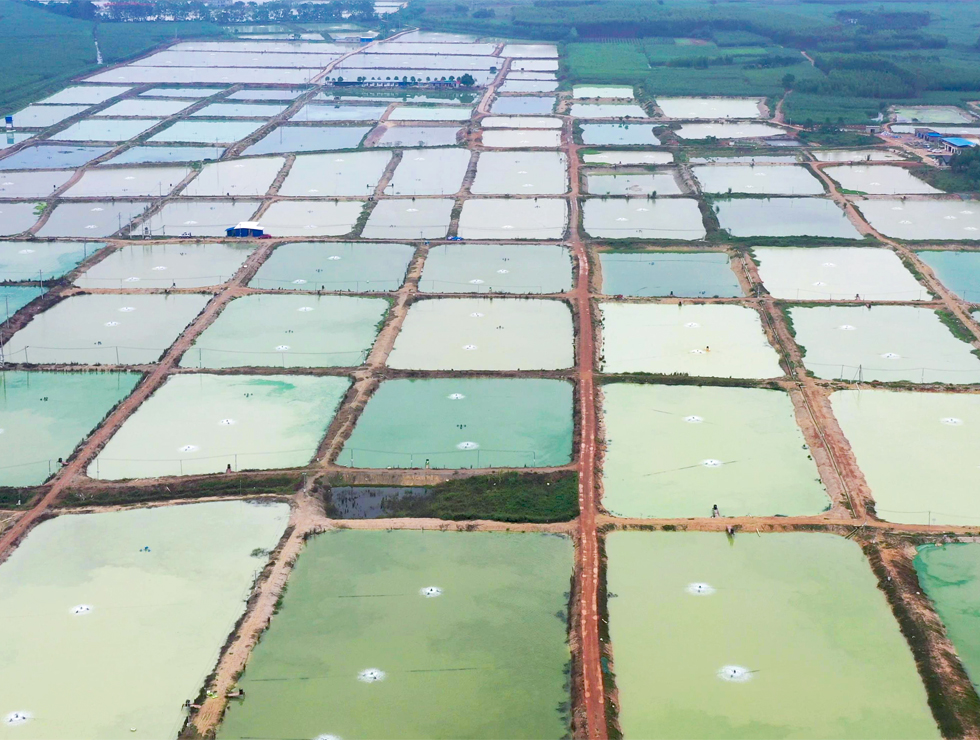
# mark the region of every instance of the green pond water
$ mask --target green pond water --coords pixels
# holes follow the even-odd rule
[[[173,375],[125,423],[88,467],[90,477],[106,480],[224,472],[229,464],[233,470],[286,468],[306,465],[313,457],[318,445],[349,385],[346,377],[282,376],[194,375]]]
[[[196,697],[206,675],[214,668],[220,649],[242,611],[255,574],[265,565],[267,555],[253,557],[251,551],[273,549],[287,524],[288,505],[220,502],[61,517],[40,524],[0,568],[0,604],[6,629],[18,638],[5,640],[0,652],[0,715],[23,711],[33,717],[19,727],[0,723],[0,737],[29,740],[145,738],[175,738],[185,718],[182,702]]]
[[[456,244],[433,245],[428,252],[419,286],[421,291],[449,293],[470,292],[488,293],[559,293],[571,289],[571,262],[568,250],[561,246],[546,244]]]
[[[769,199],[741,198],[717,201],[719,226],[735,237],[767,236],[771,237],[802,236],[829,237],[849,239],[859,239],[860,235],[848,219],[845,213],[833,201],[820,198],[801,198],[786,197]]]
[[[302,367],[357,366],[364,361],[377,333],[377,326],[384,316],[389,304],[385,299],[346,296],[273,295],[259,294],[237,298],[230,303],[184,355],[181,366],[215,368],[261,366]]]
[[[821,195],[825,192],[822,183],[805,167],[797,165],[745,165],[737,164],[709,165],[692,167],[693,173],[700,183],[702,191],[706,193],[722,194],[728,192],[756,194],[800,195]]]
[[[101,242],[96,243],[76,242],[2,242],[0,246],[0,281],[26,281],[39,279],[50,280],[61,277],[89,255],[106,245]]]
[[[0,323],[5,321],[16,312],[36,298],[47,291],[42,288],[30,287],[4,286],[0,286]]]
[[[541,467],[565,465],[571,460],[572,434],[572,385],[562,381],[535,379],[459,379],[392,380],[384,382],[369,402],[338,459],[339,464],[352,467],[447,468],[489,467]]]
[[[279,195],[286,196],[312,197],[372,195],[391,157],[391,153],[384,151],[354,152],[298,155],[279,191]]]
[[[871,490],[879,517],[889,521],[922,524],[951,524],[974,525],[980,522],[980,503],[976,495],[980,474],[976,451],[980,445],[980,396],[970,394],[893,392],[873,390],[835,392],[830,397],[833,410]]]
[[[729,255],[720,252],[678,253],[663,252],[631,253],[599,252],[602,276],[602,292],[607,295],[703,297],[737,297],[743,295],[738,281],[731,268]]]
[[[408,244],[337,243],[292,243],[279,246],[257,272],[249,286],[263,289],[349,291],[362,292],[387,292],[396,290],[403,283],[408,265],[416,249]]]
[[[970,677],[975,689],[980,690],[980,613],[980,545],[976,543],[957,543],[939,547],[932,545],[921,545],[914,561],[920,584],[933,603],[962,662]]]
[[[972,346],[953,335],[934,310],[912,306],[878,306],[872,308],[849,306],[792,307],[788,311],[794,326],[797,342],[805,348],[804,365],[820,378],[832,379],[929,382],[972,383],[980,382],[980,359],[974,354]]]
[[[539,534],[338,531],[311,538],[299,559],[280,613],[254,652],[240,683],[248,698],[241,704],[233,703],[219,732],[218,738],[307,738],[331,736],[349,738],[537,738],[566,736],[569,728],[559,709],[570,701],[562,670],[569,659],[564,620],[573,553],[569,538]],[[384,676],[376,682],[358,680],[362,672],[374,669]],[[427,598],[420,591],[435,587],[441,595]]]
[[[980,304],[980,252],[952,251],[922,251],[917,254],[933,271],[944,286],[966,301]]]
[[[442,298],[416,301],[410,308],[387,363],[391,368],[441,370],[545,370],[571,367],[574,362],[572,317],[568,305],[561,301],[540,299]]]
[[[91,202],[71,202],[63,201],[54,208],[47,220],[37,231],[37,236],[42,238],[55,237],[99,238],[109,236],[123,230],[123,236],[130,234],[127,226],[132,220],[146,211],[150,204],[146,201],[118,200]],[[0,211],[1,216],[10,206],[1,206]],[[17,204],[33,210],[33,204]],[[5,229],[0,225],[0,231]],[[4,221],[0,217],[0,224]],[[38,217],[32,216],[35,221]]]
[[[377,203],[363,228],[361,236],[366,239],[440,239],[446,237],[455,201],[447,198],[417,200],[383,200]]]
[[[739,533],[731,544],[722,533],[617,532],[607,536],[609,617],[623,733],[626,738],[922,738],[939,737],[912,655],[858,545],[833,535],[816,533],[767,534]],[[737,680],[722,679],[724,668],[735,668]],[[697,594],[697,584],[707,585],[712,592]]]
[[[975,208],[970,201],[952,200],[900,200],[876,199],[872,200],[861,200],[858,205],[859,210],[873,227],[885,235],[904,240],[937,240],[974,241],[980,239],[980,209]]]
[[[600,306],[602,326],[602,369],[608,373],[640,372],[659,373],[684,373],[698,377],[770,378],[783,376],[776,353],[766,338],[759,314],[753,309],[744,306],[711,304],[707,305],[638,304],[602,302]]]
[[[603,506],[614,515],[630,517],[707,517],[716,504],[723,516],[811,515],[827,509],[829,502],[796,422],[792,402],[785,392],[760,389],[686,386],[631,385],[605,384],[603,406],[607,446],[603,471]]]
[[[265,157],[217,162],[204,165],[197,177],[188,184],[181,194],[187,196],[234,196],[241,197],[265,195],[282,168],[284,161],[281,157]]]
[[[36,363],[137,364],[156,362],[207,303],[208,296],[196,294],[165,295],[133,294],[75,294],[33,317],[27,325],[12,336],[3,347],[9,361]]]
[[[40,484],[58,469],[57,459],[68,457],[83,438],[92,431],[112,407],[130,393],[141,376],[134,373],[69,373],[0,371],[0,486],[24,486]]]

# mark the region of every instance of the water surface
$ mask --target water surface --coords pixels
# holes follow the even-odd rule
[[[731,268],[729,256],[725,253],[715,252],[682,253],[678,252],[649,252],[631,253],[599,252],[602,277],[602,293],[609,295],[703,297],[737,297],[743,295],[738,281]]]
[[[189,288],[216,285],[226,282],[236,273],[255,248],[254,243],[233,243],[224,244],[184,243],[173,244],[161,243],[130,244],[114,251],[75,279],[75,285],[84,288]]]
[[[568,249],[557,245],[531,244],[526,245],[453,243],[433,246],[429,249],[419,286],[420,291],[448,293],[559,293],[571,289],[571,263]]]
[[[846,213],[831,200],[820,198],[774,198],[770,199],[740,198],[719,201],[715,203],[720,227],[735,237],[766,236],[772,237],[805,236],[858,239],[860,235],[848,219]]]
[[[250,286],[264,289],[384,292],[397,290],[404,280],[408,265],[415,252],[415,248],[407,244],[333,242],[329,243],[294,243],[279,245],[250,282]]]
[[[917,254],[932,270],[945,287],[966,301],[976,303],[980,302],[980,253],[976,252],[956,251],[922,251]]]

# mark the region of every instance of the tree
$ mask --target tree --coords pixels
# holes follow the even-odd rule
[[[792,73],[786,73],[782,78],[782,84],[785,90],[790,90],[795,82],[796,78]]]
[[[475,83],[475,79],[472,75],[468,73],[464,73],[459,79],[460,83],[464,86],[468,87],[472,87]]]
[[[485,19],[494,18],[496,14],[494,9],[490,8],[481,8],[473,13],[472,16],[475,19]]]

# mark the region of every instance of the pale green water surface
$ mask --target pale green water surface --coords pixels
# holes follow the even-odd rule
[[[250,282],[250,286],[263,289],[385,292],[397,290],[404,280],[407,268],[415,252],[415,248],[407,244],[336,242],[330,243],[298,243],[280,245],[265,262]]]

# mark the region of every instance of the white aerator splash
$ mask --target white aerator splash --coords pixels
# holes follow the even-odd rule
[[[465,399],[465,395],[461,393],[453,393],[446,397],[450,400],[461,400]]]
[[[91,613],[93,608],[91,605],[84,604],[80,604],[73,607],[69,612],[73,615],[86,615]]]
[[[715,588],[706,583],[700,582],[696,582],[688,585],[686,588],[687,593],[698,596],[715,594]]]
[[[426,598],[435,598],[441,596],[443,592],[442,588],[434,586],[424,587],[425,588],[420,589],[420,595]]]
[[[6,715],[4,719],[4,726],[19,726],[25,724],[34,717],[29,712],[21,711],[15,711]]]
[[[706,459],[701,461],[701,465],[708,468],[716,468],[720,467],[724,464],[721,460],[713,459]]]
[[[474,450],[479,448],[479,444],[475,442],[471,441],[463,441],[456,445],[457,449],[464,450]]]
[[[731,682],[743,683],[752,679],[753,672],[744,667],[735,665],[725,665],[717,671],[717,675],[720,679]]]
[[[358,675],[358,680],[367,683],[373,683],[383,681],[386,677],[386,673],[380,669],[374,668],[370,668],[360,672]]]
[[[690,415],[683,418],[683,421],[693,424],[699,424],[703,422],[703,418],[699,416],[695,415]]]
[[[954,417],[946,417],[939,420],[943,424],[951,426],[958,426],[963,424],[963,421],[961,419]]]

